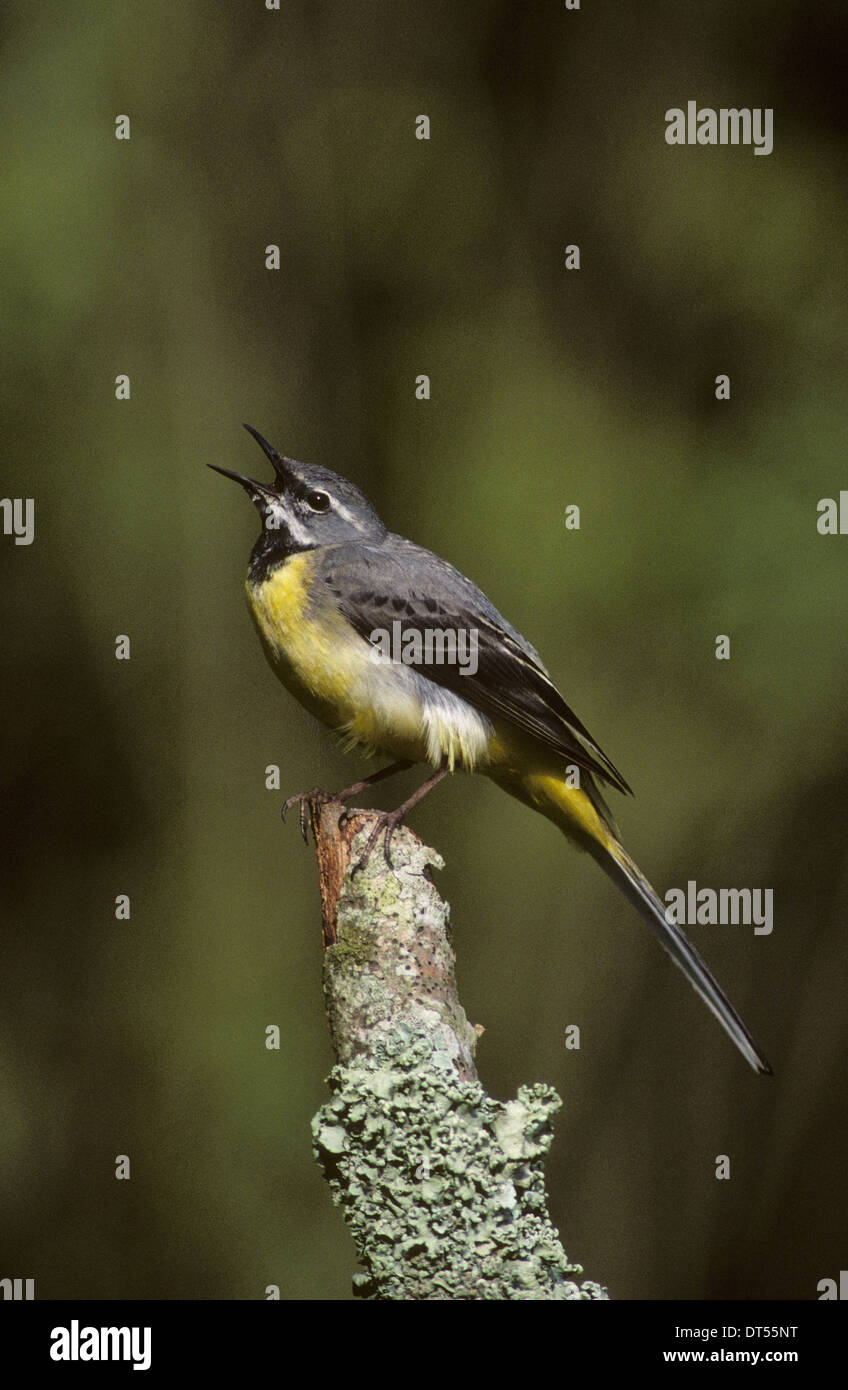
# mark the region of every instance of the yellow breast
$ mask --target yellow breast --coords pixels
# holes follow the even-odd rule
[[[382,749],[397,757],[427,761],[427,743],[421,704],[406,670],[382,666],[374,661],[374,649],[357,633],[337,609],[330,595],[313,589],[315,552],[303,552],[287,559],[256,584],[247,579],[246,589],[249,609],[267,657],[276,674],[295,697],[325,724],[371,750]]]
[[[330,604],[316,604],[310,591],[315,555],[308,551],[289,558],[275,568],[257,584],[248,577],[246,585],[248,606],[270,664],[287,686],[301,699],[304,693],[323,702],[342,700],[350,680],[351,654],[347,652],[350,628]],[[338,649],[341,642],[344,654]]]

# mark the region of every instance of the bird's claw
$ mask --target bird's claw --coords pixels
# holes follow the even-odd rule
[[[318,786],[307,792],[296,794],[288,798],[283,805],[281,811],[281,817],[284,823],[288,813],[294,805],[298,804],[300,808],[300,827],[304,842],[308,844],[308,831],[310,816],[322,805],[336,799]]]
[[[393,871],[394,867],[390,852],[391,841],[394,833],[403,820],[403,815],[396,812],[377,812],[377,821],[370,834],[363,851],[352,870],[353,876],[362,871],[367,864],[381,834],[384,836],[383,850],[385,861],[389,869]]]

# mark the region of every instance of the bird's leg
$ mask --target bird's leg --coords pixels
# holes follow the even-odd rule
[[[395,830],[412,808],[420,802],[448,773],[448,767],[441,767],[421,784],[415,792],[393,812],[377,812],[378,819],[361,856],[354,867],[353,874],[364,868],[381,833],[385,834],[384,847],[384,857],[389,868],[393,869],[390,853],[391,839]]]
[[[304,839],[308,844],[308,826],[310,809],[329,802],[342,802],[357,794],[368,787],[407,769],[413,765],[411,760],[399,760],[376,772],[370,776],[336,793],[328,793],[318,786],[307,792],[294,795],[288,798],[282,807],[281,815],[284,822],[288,812],[295,804],[299,804],[301,831]]]
[[[414,765],[412,760],[398,760],[377,772],[337,793],[334,799],[344,801],[366,789],[381,782],[389,777],[407,770]]]

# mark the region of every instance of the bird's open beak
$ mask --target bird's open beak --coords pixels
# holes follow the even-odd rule
[[[238,483],[243,487],[257,507],[264,509],[268,504],[279,500],[278,495],[273,489],[258,481],[246,476],[210,463],[207,466]]]
[[[258,443],[274,468],[278,484],[282,487],[290,477],[290,460],[279,454],[261,434],[251,426],[244,422],[243,426]]]
[[[247,492],[253,502],[260,510],[264,510],[272,502],[278,502],[290,476],[288,468],[290,461],[279,454],[258,431],[244,423],[244,428],[254,437],[273,466],[276,477],[276,489],[246,476],[212,464],[206,465],[214,470],[240,484]]]

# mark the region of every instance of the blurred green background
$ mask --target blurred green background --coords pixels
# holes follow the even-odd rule
[[[314,857],[278,815],[283,794],[359,774],[272,678],[246,615],[241,584],[258,523],[245,498],[204,463],[268,475],[243,419],[284,451],[350,475],[394,528],[452,559],[539,648],[564,694],[638,793],[615,804],[626,845],[657,886],[773,887],[775,927],[769,938],[737,925],[690,932],[774,1063],[775,1079],[755,1078],[616,890],[548,825],[481,779],[454,779],[414,812],[413,827],[445,854],[463,1004],[486,1029],[478,1054],[482,1081],[499,1098],[542,1079],[564,1096],[549,1173],[550,1206],[567,1251],[618,1298],[809,1297],[846,1259],[845,968],[848,537],[818,535],[816,502],[846,488],[846,7],[829,1],[603,3],[337,3],[79,3],[65,9],[9,1],[2,20],[2,258],[4,495],[35,498],[35,544],[2,543],[4,859],[0,1052],[0,1276],[35,1277],[37,1297],[258,1298],[275,1282],[286,1299],[348,1299],[356,1254],[311,1157],[309,1124],[332,1062],[322,1004],[319,908]],[[666,146],[664,111],[692,99],[709,106],[774,107],[774,152]],[[281,766],[283,792],[265,790],[265,765]],[[116,894],[132,897],[131,922],[114,920]],[[132,1181],[114,1180],[116,1154],[130,1154]],[[714,400],[715,376],[731,375],[731,401]],[[716,634],[731,635],[731,661],[714,659]],[[567,244],[581,246],[580,272],[562,268]],[[565,1026],[581,1026],[582,1050],[565,1051]],[[131,636],[131,661],[114,660],[116,635]],[[715,1181],[715,1156],[730,1155],[731,1181]],[[417,374],[431,376],[432,400],[414,399]],[[281,1051],[265,1050],[264,1028],[281,1026]],[[131,400],[115,401],[117,374],[130,374]],[[569,503],[581,505],[582,530],[564,528]],[[113,138],[120,113],[131,116],[131,141]],[[264,269],[268,244],[281,246],[281,270]],[[432,121],[429,143],[413,138],[419,113]],[[411,780],[374,800],[395,805]]]

